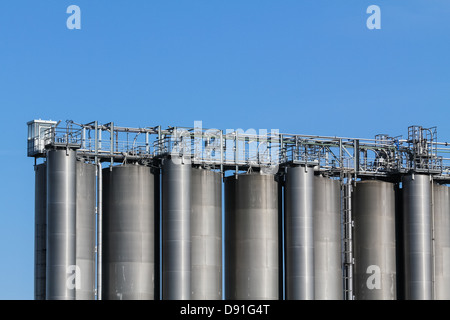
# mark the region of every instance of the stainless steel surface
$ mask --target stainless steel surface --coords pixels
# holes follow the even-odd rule
[[[96,166],[78,161],[77,160],[76,195],[76,264],[79,269],[79,288],[76,288],[76,300],[95,300],[95,256],[96,234],[96,218],[95,214],[96,202]]]
[[[97,300],[102,300],[102,272],[103,250],[103,240],[102,242],[103,234],[103,219],[102,221],[103,213],[103,191],[102,164],[98,161],[96,170],[97,176],[97,251],[96,253],[97,263],[96,267],[97,271]]]
[[[433,188],[434,200],[433,198],[434,218],[434,266],[435,273],[434,284],[434,300],[450,300],[450,195],[449,186],[434,184]]]
[[[191,198],[190,194],[191,182],[191,168],[190,164],[183,164],[179,163],[179,159],[164,159],[162,170],[162,299],[169,300],[191,300],[191,226],[190,222],[191,210]]]
[[[403,182],[403,188],[396,195],[402,199],[397,201],[396,228],[402,239],[397,239],[397,270],[401,270],[402,276],[398,272],[397,296],[412,299],[438,299],[446,294],[443,290],[447,285],[448,237],[446,216],[447,208],[446,192],[436,185],[435,193],[429,177],[436,183],[448,183],[450,179],[450,158],[446,155],[450,149],[448,142],[438,142],[436,128],[408,127],[408,139],[399,139],[383,134],[371,139],[360,139],[344,137],[291,134],[238,134],[238,130],[224,134],[220,129],[212,137],[210,129],[183,128],[183,148],[179,149],[175,126],[164,129],[160,126],[140,128],[118,127],[111,122],[103,125],[95,121],[88,124],[79,124],[67,120],[65,126],[59,122],[38,120],[29,123],[28,154],[36,159],[47,158],[46,189],[36,190],[36,224],[35,297],[44,295],[52,299],[72,299],[81,297],[73,288],[80,279],[91,281],[76,258],[78,243],[91,240],[83,235],[80,239],[76,234],[78,208],[86,203],[78,198],[84,190],[76,193],[76,158],[95,162],[99,167],[106,162],[111,164],[133,162],[156,166],[169,155],[179,151],[196,166],[217,166],[223,173],[256,170],[266,171],[267,165],[279,167],[283,170],[292,165],[312,165],[319,172],[341,179],[342,187],[341,199],[343,223],[343,272],[346,278],[344,295],[350,300],[353,296],[353,221],[351,200],[353,181],[357,177]],[[164,277],[166,297],[170,299],[187,299],[199,292],[194,286],[200,283],[192,271],[198,264],[193,259],[197,249],[191,228],[191,211],[194,207],[190,179],[181,178],[166,182],[163,241],[164,273],[154,273],[157,281]],[[292,290],[292,265],[299,266],[294,277],[302,278],[303,284],[295,289],[304,296],[320,298],[319,287],[324,278],[318,275],[321,271],[318,253],[319,241],[315,240],[311,250],[311,234],[317,235],[319,226],[315,221],[312,233],[309,219],[287,223],[286,240],[295,234],[302,242],[293,246],[287,241],[286,260],[287,290]],[[97,234],[98,238],[98,296],[101,300],[102,284],[102,191],[99,183]],[[286,206],[295,204],[306,217],[310,215],[308,192],[303,191],[304,200],[287,195]],[[271,158],[269,163],[256,159],[251,147],[265,139],[268,143],[260,145],[268,152],[258,153],[262,158],[280,152],[279,157]],[[315,197],[312,211],[328,201]],[[46,233],[42,232],[43,220],[49,220]],[[154,242],[154,249],[159,258],[159,242]],[[302,232],[292,232],[292,228],[303,228]],[[314,268],[311,268],[310,256],[314,256]],[[288,250],[297,252],[294,260]],[[306,280],[314,278],[314,287]],[[206,152],[199,150],[198,146],[205,146]],[[73,205],[77,198],[82,204]],[[40,217],[43,211],[47,212],[45,218]],[[75,279],[73,272],[79,272]],[[190,163],[183,168],[191,168]],[[328,294],[332,290],[324,289]]]
[[[403,205],[404,211],[403,215],[404,225],[404,244],[405,266],[405,298],[409,300],[432,300],[432,251],[431,228],[431,189],[430,176],[415,174],[403,176],[402,184],[403,190]]]
[[[50,150],[47,155],[47,250],[46,295],[46,300],[74,300],[76,295],[75,291],[76,281],[75,277],[76,273],[76,158],[75,151],[71,150]]]
[[[314,177],[314,248],[315,300],[343,300],[343,280],[342,267],[341,246],[340,185],[339,180],[322,177]]]
[[[218,300],[222,299],[222,179],[220,172],[216,172],[204,169],[192,169],[191,186],[191,259],[192,266],[191,273],[191,299],[196,300]]]
[[[155,266],[154,247],[154,179],[149,167],[137,165],[112,166],[112,171],[108,168],[103,169],[103,226],[102,299],[107,300],[150,300],[154,298],[154,270]]]
[[[291,167],[287,169],[285,189],[285,240],[286,300],[312,300],[315,298],[314,281],[314,249],[313,206],[314,172],[313,168],[301,166],[299,167]]]
[[[317,166],[317,171],[325,171],[337,177],[351,171],[360,176],[385,177],[397,177],[413,170],[418,173],[432,174],[437,179],[450,181],[450,144],[437,141],[437,127],[426,128],[415,126],[408,126],[408,137],[404,139],[386,134],[377,134],[374,139],[283,133],[273,130],[269,133],[265,130],[259,133],[240,130],[213,130],[204,128],[196,122],[193,127],[170,126],[165,129],[158,125],[147,124],[143,127],[124,127],[110,122],[105,124],[95,121],[84,124],[77,123],[71,120],[66,121],[66,126],[56,123],[45,135],[43,140],[31,133],[35,124],[43,120],[28,122],[30,132],[28,141],[29,151],[28,155],[37,158],[46,156],[44,152],[35,151],[34,146],[42,141],[45,149],[56,147],[75,147],[79,156],[92,158],[119,163],[126,161],[146,162],[151,159],[159,159],[173,153],[191,160],[196,165],[216,165],[222,169],[229,170],[234,165],[238,171],[258,167],[265,171],[275,168],[279,165],[283,168],[292,164]],[[200,145],[205,146],[205,153],[199,149]]]
[[[273,175],[247,174],[240,174],[236,180],[234,176],[226,178],[225,187],[225,298],[229,300],[264,299],[279,299],[279,254],[278,197],[278,186]]]
[[[35,263],[34,270],[34,300],[46,300],[46,229],[47,225],[46,220],[46,164],[44,163],[39,165],[35,166],[35,238],[34,247],[35,245],[34,258]]]
[[[355,300],[393,300],[397,299],[396,288],[396,239],[395,234],[396,230],[395,221],[396,197],[393,183],[374,180],[369,180],[365,181],[358,181],[354,189],[353,198],[354,238],[354,249],[355,269],[354,278]]]

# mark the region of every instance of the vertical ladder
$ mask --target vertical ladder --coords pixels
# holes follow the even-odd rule
[[[354,265],[352,236],[353,232],[352,203],[351,205],[352,181],[352,173],[346,170],[345,172],[341,173],[341,182],[342,206],[342,226],[343,236],[342,240],[343,266],[343,276],[344,298],[346,300],[354,300],[353,285],[353,265]]]

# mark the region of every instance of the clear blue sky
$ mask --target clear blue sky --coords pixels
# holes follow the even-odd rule
[[[407,136],[408,125],[437,126],[439,141],[450,141],[450,1],[446,0],[347,0],[343,1],[305,0],[181,0],[177,1],[155,0],[89,0],[1,0],[0,5],[0,96],[2,145],[1,149],[0,299],[33,299],[34,245],[34,182],[33,159],[26,157],[27,120],[37,119],[112,122],[122,126],[194,126],[194,121],[203,120],[203,127],[226,129],[277,129],[281,132],[371,138],[378,133]],[[381,30],[368,30],[366,8],[373,3],[381,8]],[[68,30],[66,8],[72,4],[81,7],[81,30]]]

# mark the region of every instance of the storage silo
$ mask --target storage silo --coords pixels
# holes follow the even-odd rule
[[[226,300],[252,300],[279,299],[279,222],[278,215],[279,211],[278,184],[274,175],[264,175],[256,173],[227,177],[225,181],[225,296]]]
[[[155,276],[154,231],[154,178],[149,167],[131,164],[111,167],[103,169],[103,237],[102,242],[103,246],[102,269],[102,298],[106,300],[154,300]]]
[[[314,221],[313,217],[314,213],[313,204],[314,200],[313,196],[314,188],[314,171],[313,167],[300,166],[287,168],[285,187],[285,272],[286,300],[315,300],[314,259]]]
[[[222,299],[222,177],[221,173],[206,169],[200,169],[192,168],[191,187],[191,261],[192,265],[191,274],[191,299],[196,300],[218,300]]]
[[[354,286],[356,300],[397,300],[396,287],[397,280],[396,255],[396,203],[395,184],[377,180],[357,181],[352,197],[353,203],[354,231],[354,257],[355,261]]]
[[[341,235],[340,181],[322,176],[316,176],[314,179],[314,220],[314,248],[315,300],[343,300],[343,287]]]
[[[35,253],[34,260],[35,264],[34,271],[34,300],[46,300],[46,235],[47,231],[46,212],[47,208],[46,203],[46,164],[43,163],[35,166],[35,243],[34,241],[35,249]]]
[[[191,182],[191,164],[181,164],[181,158],[165,158],[162,167],[162,298],[166,300],[187,300],[191,299],[191,226],[190,222],[191,210],[191,198],[190,194]]]
[[[434,230],[434,268],[435,272],[434,287],[434,300],[450,300],[450,196],[449,189],[446,185],[433,184],[433,188]]]
[[[69,149],[51,150],[47,152],[47,240],[46,279],[46,300],[74,300],[76,296],[75,288],[76,284],[76,187],[76,151]]]
[[[96,205],[96,165],[88,164],[77,160],[76,195],[76,264],[79,269],[79,287],[76,288],[76,300],[95,300],[95,257],[96,235],[96,217],[95,213]]]
[[[431,187],[430,176],[418,174],[404,175],[402,179],[403,197],[403,223],[404,247],[405,289],[405,299],[410,300],[431,300],[433,288],[432,283],[432,245],[431,222]]]

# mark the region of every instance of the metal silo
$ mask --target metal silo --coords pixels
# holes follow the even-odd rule
[[[78,161],[77,162],[77,168],[76,211],[76,264],[79,269],[79,287],[76,288],[76,300],[95,300],[95,248],[96,242],[95,240],[96,230],[95,210],[96,206],[96,166]]]
[[[300,166],[302,167],[289,167],[287,170],[285,186],[285,240],[286,300],[311,300],[315,299],[314,286],[314,241],[313,212],[314,169],[310,167]]]
[[[103,169],[103,242],[102,279],[103,299],[110,300],[152,300],[154,296],[154,271],[155,267],[154,244],[154,178],[149,167],[138,165],[125,165]]]
[[[191,188],[191,164],[181,164],[180,158],[165,158],[162,167],[162,298],[169,300],[187,300],[191,299],[191,231],[190,226],[191,204],[190,188]]]
[[[432,246],[431,223],[431,188],[430,177],[427,175],[411,174],[403,177],[402,183],[403,191],[403,221],[405,269],[405,298],[408,300],[432,300]]]
[[[396,197],[393,183],[374,180],[357,181],[352,197],[353,203],[354,231],[354,255],[355,263],[354,282],[355,300],[397,300],[396,287],[396,230],[395,223]]]
[[[222,299],[222,180],[221,173],[203,169],[192,169],[191,186],[191,261],[192,265],[191,276],[191,288],[192,294],[191,299],[198,300],[218,300]]]
[[[343,283],[341,249],[340,182],[341,181],[319,176],[314,178],[314,243],[315,297],[316,300],[343,300]]]
[[[450,300],[450,197],[449,188],[444,185],[433,184],[434,229],[434,266],[435,273],[434,286],[434,300]]]
[[[75,290],[77,269],[76,266],[76,156],[75,151],[69,149],[65,150],[50,150],[47,154],[47,225],[46,296],[46,300],[74,300],[76,296]]]
[[[228,177],[225,182],[225,298],[229,300],[268,299],[279,299],[279,252],[278,185],[274,175],[248,174]]]
[[[46,229],[47,225],[46,218],[46,212],[47,208],[46,203],[46,164],[44,163],[39,165],[35,166],[35,244],[35,255],[34,259],[35,263],[34,272],[34,300],[46,300]]]

